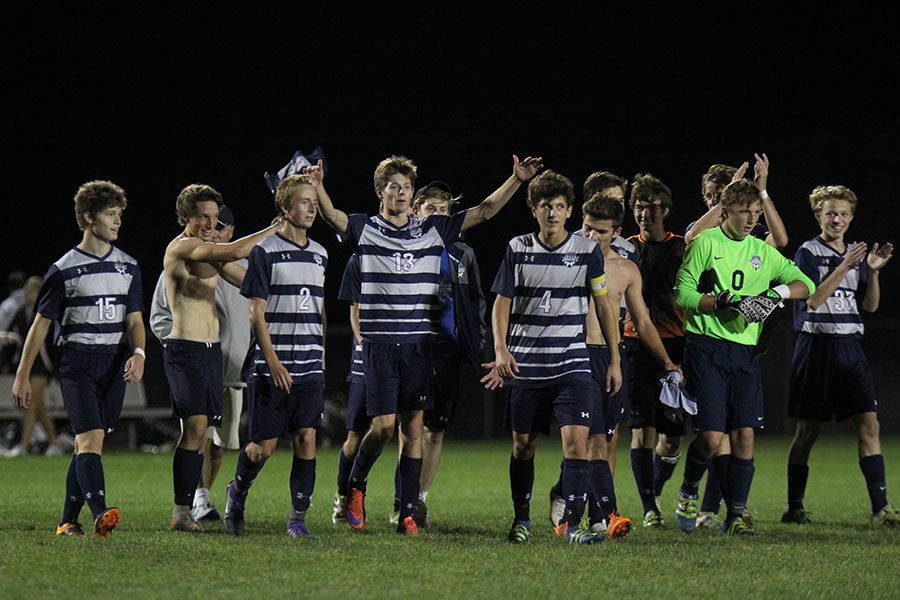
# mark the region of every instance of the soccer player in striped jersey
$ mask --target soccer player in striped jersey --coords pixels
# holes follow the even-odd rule
[[[184,231],[167,246],[163,262],[167,301],[172,313],[172,330],[164,349],[164,365],[173,404],[173,416],[181,420],[182,435],[173,457],[173,478],[174,504],[170,529],[193,532],[201,529],[192,516],[192,506],[196,487],[202,473],[203,461],[202,449],[206,442],[208,426],[220,427],[222,423],[223,359],[219,338],[219,323],[215,303],[216,290],[221,277],[232,285],[241,286],[245,268],[231,262],[247,257],[254,246],[280,226],[280,221],[263,230],[229,243],[214,243],[214,232],[223,198],[213,187],[200,184],[190,184],[181,191],[176,201],[176,213]]]
[[[457,239],[460,232],[490,219],[505,205],[522,183],[531,178],[539,168],[540,158],[513,159],[513,172],[496,191],[477,206],[451,216],[433,215],[421,220],[410,216],[416,173],[416,166],[406,157],[394,156],[382,161],[375,170],[374,187],[381,204],[380,213],[371,218],[363,214],[348,215],[334,206],[323,185],[324,174],[321,163],[307,169],[317,180],[319,205],[322,216],[358,253],[361,267],[360,330],[362,336],[367,412],[373,419],[371,427],[363,439],[351,470],[347,517],[353,529],[363,529],[365,522],[364,499],[368,474],[393,432],[399,414],[402,455],[400,460],[401,502],[398,533],[418,534],[414,514],[417,504],[422,461],[423,411],[432,407],[433,375],[432,343],[440,336],[438,313],[439,299],[440,258],[443,250]]]
[[[584,335],[585,319],[593,298],[593,307],[605,340],[609,341],[610,360],[603,386],[608,394],[615,394],[621,386],[617,309],[608,302],[602,254],[596,243],[582,236],[574,236],[565,229],[566,220],[571,216],[574,192],[570,179],[548,170],[528,185],[528,203],[540,231],[511,239],[491,291],[497,293],[492,312],[496,370],[509,392],[508,415],[513,444],[509,469],[515,519],[507,538],[511,543],[525,543],[531,538],[530,501],[534,478],[534,457],[541,432],[548,434],[551,411],[560,425],[564,457],[562,495],[566,502],[565,519],[556,527],[556,533],[568,543],[595,543],[603,540],[605,536],[579,528],[588,492],[588,437],[595,407],[590,388],[592,370]]]
[[[136,383],[143,377],[145,354],[145,331],[142,319],[143,301],[139,267],[134,259],[112,245],[118,238],[127,201],[123,189],[108,181],[91,181],[81,186],[75,197],[76,222],[83,233],[81,242],[50,267],[38,296],[35,319],[27,335],[12,391],[16,405],[27,408],[31,399],[30,371],[51,325],[55,321],[60,328],[59,380],[68,417],[75,436],[75,449],[66,478],[66,497],[57,535],[68,536],[84,534],[78,518],[85,501],[91,510],[95,535],[108,538],[120,521],[120,509],[107,506],[104,472],[101,457],[105,436],[114,430],[121,411],[126,383]]]
[[[764,296],[775,301],[805,298],[815,292],[815,284],[793,263],[772,247],[750,235],[762,212],[759,187],[743,179],[730,183],[722,193],[722,226],[702,232],[687,248],[683,263],[677,274],[675,302],[685,310],[684,328],[687,333],[684,368],[687,392],[696,399],[697,409],[693,422],[698,434],[688,449],[675,517],[682,530],[689,532],[696,527],[698,487],[709,461],[726,434],[730,435],[732,452],[728,468],[726,501],[727,511],[723,532],[736,535],[752,533],[743,516],[754,473],[754,430],[764,426],[762,388],[758,358],[755,351],[764,317],[743,312],[737,296]]]
[[[244,507],[249,490],[266,461],[275,451],[279,437],[288,434],[292,439],[293,459],[290,475],[291,511],[286,534],[295,538],[313,537],[306,525],[306,514],[311,501],[315,482],[316,431],[322,423],[324,374],[324,283],[328,257],[325,248],[309,238],[308,233],[318,215],[315,181],[309,175],[293,175],[282,180],[276,189],[275,204],[283,220],[278,232],[260,242],[251,252],[240,293],[249,299],[250,321],[256,344],[254,363],[248,380],[249,442],[239,454],[234,480],[228,485],[224,525],[227,533],[240,536],[244,530]]]
[[[804,243],[796,253],[795,262],[817,285],[816,291],[804,302],[797,302],[794,307],[795,325],[798,335],[794,353],[790,387],[789,416],[797,418],[796,431],[788,456],[788,507],[781,522],[803,524],[811,522],[804,505],[809,455],[824,421],[851,419],[858,436],[859,465],[864,477],[871,504],[872,524],[900,527],[900,511],[888,504],[884,460],[881,453],[877,407],[872,376],[860,343],[865,330],[858,306],[871,313],[879,308],[881,294],[879,278],[881,270],[892,257],[893,244],[873,244],[870,251],[866,242],[846,243],[846,233],[855,215],[857,196],[845,186],[824,186],[814,189],[810,196],[810,203],[821,232],[819,236]],[[865,287],[865,294],[859,297],[860,287]]]

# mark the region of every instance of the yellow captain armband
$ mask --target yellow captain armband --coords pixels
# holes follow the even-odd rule
[[[607,285],[605,275],[598,276],[600,277],[593,278],[589,280],[592,295],[595,297],[603,296],[607,294]]]

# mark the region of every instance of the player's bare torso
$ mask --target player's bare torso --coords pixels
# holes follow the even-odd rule
[[[618,313],[622,296],[628,287],[634,279],[637,269],[633,262],[622,258],[616,252],[604,254],[604,269],[607,286],[607,293],[606,297],[614,310]],[[606,345],[595,311],[591,308],[588,312],[586,322],[586,343],[593,345]],[[592,297],[592,302],[596,301],[599,297]]]
[[[219,271],[216,265],[183,258],[194,247],[204,242],[200,238],[181,235],[175,238],[167,247],[164,260],[165,283],[167,298],[173,317],[172,338],[206,342],[217,342],[219,338],[219,324],[215,308],[215,293],[219,280]]]

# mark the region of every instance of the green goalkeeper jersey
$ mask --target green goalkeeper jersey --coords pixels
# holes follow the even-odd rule
[[[793,262],[783,256],[774,248],[754,237],[748,236],[739,242],[727,237],[720,226],[703,232],[687,246],[683,262],[676,276],[675,303],[685,309],[684,328],[687,332],[752,346],[757,344],[762,327],[762,323],[747,323],[743,316],[728,309],[705,313],[698,312],[698,305],[702,296],[706,294],[715,295],[726,289],[742,297],[764,294],[774,283],[789,283],[798,279],[806,284],[811,294],[815,291],[815,285]]]

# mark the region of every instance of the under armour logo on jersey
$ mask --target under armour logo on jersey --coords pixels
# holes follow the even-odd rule
[[[749,261],[754,270],[759,270],[761,266],[762,262],[762,260],[760,256],[756,255],[753,255]]]
[[[458,268],[458,278],[461,279],[463,278],[466,272],[466,269],[464,265],[460,264]]]
[[[533,263],[535,259],[534,255],[528,254],[527,253],[524,257],[524,262],[529,262]]]
[[[573,267],[576,263],[577,259],[576,255],[571,253],[564,255],[563,260],[564,265],[569,268]]]
[[[282,260],[288,260],[291,258],[291,254],[288,252],[284,252],[280,254],[281,261]]]
[[[127,266],[123,263],[116,263],[115,268],[116,272],[121,275],[126,275],[127,271]]]
[[[314,257],[314,261],[317,265],[318,266],[322,266],[323,262],[323,260],[321,256],[315,253]]]
[[[590,418],[590,416],[589,412],[581,412],[581,417],[586,419],[589,418]]]
[[[420,395],[419,401],[421,402],[425,402],[427,400],[427,396],[425,395]]]
[[[88,268],[86,267],[79,267],[76,269],[76,273],[79,275],[86,273],[88,270]]]

